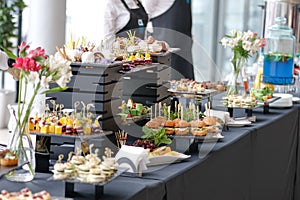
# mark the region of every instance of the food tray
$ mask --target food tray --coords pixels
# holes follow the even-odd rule
[[[70,135],[62,134],[46,133],[34,132],[30,132],[31,135],[44,136],[52,137],[53,136],[57,137],[70,138],[86,140],[87,139],[92,139],[106,136],[112,134],[112,131],[102,131],[104,132],[94,133],[93,133],[89,135]]]
[[[95,199],[99,199],[103,194],[104,190],[104,186],[115,179],[128,170],[128,168],[119,167],[116,173],[109,179],[104,182],[99,183],[95,183],[83,182],[76,179],[68,180],[57,180],[52,177],[54,176],[52,176],[46,180],[51,181],[65,182],[65,197],[74,197],[74,184],[86,184],[91,185],[95,187]]]
[[[128,71],[120,70],[119,69],[119,73],[124,74],[128,74],[141,71],[145,70],[149,70],[150,74],[152,72],[153,74],[153,70],[150,69],[154,68],[155,70],[155,66],[156,67],[160,64],[158,63],[153,63],[151,64],[143,65],[137,66]]]
[[[264,114],[269,113],[269,104],[274,102],[279,99],[281,98],[279,97],[275,97],[268,99],[265,101],[257,100],[257,102],[256,106],[243,106],[245,107],[239,106],[226,106],[228,111],[230,115],[230,117],[233,117],[233,109],[245,109],[245,113],[246,112],[248,117],[251,117],[253,109],[255,109],[259,107],[263,106],[263,112]]]
[[[170,164],[183,161],[184,160],[191,157],[192,156],[188,155],[182,153],[178,153],[178,155],[176,156],[169,155],[155,156],[149,157],[149,163],[147,163],[148,168],[150,166],[164,165],[169,164]]]
[[[257,104],[256,102],[256,106],[225,106],[225,107],[229,108],[233,108],[248,109],[254,109],[264,105],[272,103],[281,98],[279,97],[275,97],[275,96],[271,98],[266,100],[267,101],[257,100],[256,99]],[[222,101],[223,103],[224,106],[224,101],[225,102],[224,100]]]
[[[172,89],[168,89],[168,93],[169,92],[177,94],[192,94],[205,96],[209,96],[214,95],[219,93],[219,91],[218,90],[210,89],[205,89],[205,91],[201,92],[184,91],[180,91]]]
[[[121,123],[124,124],[130,124],[142,121],[143,120],[150,118],[150,114],[146,114],[144,115],[132,117],[126,117],[126,118],[125,122],[121,117]]]
[[[85,182],[79,181],[81,180],[74,179],[58,180],[53,178],[53,176],[51,176],[51,177],[47,179],[51,181],[56,181],[70,183],[77,183],[88,184],[98,186],[103,186],[110,182],[128,170],[128,168],[120,167],[119,166],[117,172],[115,172],[115,174],[109,179],[103,182],[97,183]]]
[[[6,174],[12,171],[22,167],[24,165],[28,163],[29,162],[24,162],[23,164],[16,166],[1,166],[0,164],[0,178]]]
[[[265,100],[267,101],[258,100],[257,103],[259,106],[266,105],[264,104],[269,104],[274,102],[281,98],[282,97],[277,96],[273,96],[272,98]]]
[[[224,137],[221,133],[220,131],[218,132],[214,135],[212,135],[209,133],[205,136],[195,136],[191,134],[185,135],[168,135],[169,138],[176,139],[186,139],[193,140],[193,141],[202,143],[209,142],[214,142],[221,141]]]

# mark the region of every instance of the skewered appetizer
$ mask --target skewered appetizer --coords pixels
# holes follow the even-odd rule
[[[105,148],[104,155],[101,160],[98,156],[99,149],[96,149],[95,152],[92,151],[93,145],[92,143],[89,147],[90,154],[83,156],[81,154],[81,150],[77,148],[77,152],[74,156],[72,151],[69,153],[68,162],[62,163],[63,155],[59,155],[59,159],[54,166],[53,174],[53,178],[57,180],[72,180],[76,179],[82,182],[96,183],[100,183],[108,180],[114,175],[118,168],[117,164],[112,156],[113,152],[109,148]]]
[[[223,98],[224,102],[224,105],[227,107],[248,108],[252,108],[256,106],[257,105],[257,101],[256,98],[249,96],[244,96],[230,95]]]

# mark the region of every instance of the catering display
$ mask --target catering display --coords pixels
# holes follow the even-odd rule
[[[199,157],[208,154],[210,150],[220,149],[236,141],[250,132],[248,127],[243,133],[237,128],[230,132],[226,132],[225,128],[249,126],[257,119],[252,116],[252,110],[264,105],[264,111],[272,104],[276,107],[292,106],[292,96],[287,94],[276,94],[270,84],[260,83],[291,84],[292,78],[290,73],[293,55],[282,50],[272,51],[266,47],[264,55],[264,71],[259,71],[253,87],[249,89],[246,81],[240,82],[237,77],[241,75],[242,69],[249,57],[258,52],[258,48],[264,47],[266,41],[250,31],[244,32],[233,30],[231,35],[227,35],[220,41],[224,47],[230,47],[234,54],[230,61],[234,70],[233,76],[227,85],[221,81],[197,81],[183,78],[179,80],[170,80],[172,71],[170,58],[172,51],[167,42],[158,40],[151,36],[144,40],[135,36],[132,32],[128,31],[128,37],[117,38],[113,41],[106,41],[98,46],[82,37],[76,41],[70,40],[66,45],[56,46],[57,53],[49,58],[66,61],[70,66],[67,79],[50,84],[50,88],[54,88],[59,84],[63,83],[65,91],[55,92],[46,96],[45,113],[33,115],[21,125],[27,125],[28,130],[23,133],[36,136],[36,148],[37,172],[40,165],[41,157],[45,156],[46,164],[42,166],[46,172],[52,171],[51,177],[46,180],[63,183],[66,198],[74,194],[75,184],[79,187],[83,184],[94,187],[96,200],[102,195],[104,186],[127,171],[140,174],[150,168],[176,163],[181,167],[185,163],[177,163],[185,160],[189,162],[190,155],[189,146],[197,147]],[[0,177],[14,169],[22,167],[23,163],[18,163],[18,155],[14,152],[7,149],[0,151]],[[46,190],[34,194],[26,188],[14,193],[3,190],[0,195],[0,199],[51,199],[51,195]],[[181,173],[174,164],[171,168],[175,173],[171,172],[165,180],[161,178],[161,172],[140,180],[164,186],[167,179],[171,180],[176,172]],[[213,109],[213,96],[222,97],[223,108],[227,108],[230,113]],[[233,117],[233,109],[245,109],[248,117]],[[55,152],[55,162],[49,158],[55,150],[62,150],[64,145],[71,149],[68,154]],[[131,133],[125,129],[136,125],[142,130]],[[106,141],[111,143],[117,151],[114,158],[112,149],[105,146]],[[284,19],[278,18],[276,28],[283,28]],[[44,76],[34,84],[48,84]],[[242,95],[237,89],[244,84],[244,88]],[[194,154],[191,160],[198,164],[198,159]],[[274,76],[272,69],[273,65],[278,69]],[[251,136],[247,147],[252,149]],[[133,134],[140,134],[131,141]],[[99,152],[104,150],[104,154],[101,158]],[[287,67],[288,71],[282,71],[282,67]],[[195,164],[191,162],[190,168],[194,168]],[[295,111],[289,116],[297,116]],[[164,197],[168,191],[162,190]],[[234,134],[243,134],[237,138]],[[123,176],[121,182],[128,177]],[[113,134],[114,139],[108,138]],[[286,35],[290,35],[289,28]],[[117,123],[120,118],[122,123]],[[108,189],[113,191],[113,186]],[[21,113],[18,109],[19,118]],[[53,142],[54,137],[57,141]]]

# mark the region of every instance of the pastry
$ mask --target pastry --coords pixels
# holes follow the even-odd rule
[[[17,166],[18,164],[18,159],[16,155],[12,152],[11,151],[7,151],[4,156],[0,158],[0,166]]]

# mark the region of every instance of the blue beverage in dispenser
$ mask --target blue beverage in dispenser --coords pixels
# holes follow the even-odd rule
[[[292,84],[293,82],[293,72],[294,62],[293,57],[292,55],[280,54],[273,54],[269,53],[271,54],[265,54],[264,57],[264,66],[263,70],[264,74],[263,78],[263,82],[275,84],[279,85]]]
[[[266,39],[266,45],[264,49],[264,57],[263,78],[263,82],[272,84],[281,85],[293,84],[294,56],[294,48],[295,38],[292,33],[292,29],[286,25],[286,18],[282,17],[277,17],[275,20],[275,25],[268,28],[268,33]]]

